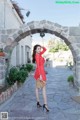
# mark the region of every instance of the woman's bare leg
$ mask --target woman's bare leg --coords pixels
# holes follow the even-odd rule
[[[43,97],[44,101],[44,105],[45,103],[48,109],[47,103],[47,99],[46,90],[46,84],[42,89]]]
[[[38,103],[39,101],[39,90],[36,86],[36,97]]]
[[[47,100],[46,93],[46,84],[42,89],[43,96],[44,102],[44,104],[47,104]]]

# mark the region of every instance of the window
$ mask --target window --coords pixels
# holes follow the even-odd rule
[[[30,47],[26,45],[25,48],[25,63],[28,63],[30,59]]]
[[[19,65],[19,43],[16,47],[16,66]]]

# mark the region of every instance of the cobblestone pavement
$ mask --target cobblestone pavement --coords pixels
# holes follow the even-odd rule
[[[66,68],[59,68],[55,67],[57,68],[46,68],[47,72],[48,70],[47,79],[47,84],[46,88],[47,92],[47,96],[48,106],[50,110],[50,112],[48,113],[41,108],[37,108],[36,104],[35,87],[35,80],[33,78],[33,72],[26,81],[24,85],[22,87],[18,89],[18,91],[13,94],[12,97],[0,106],[0,112],[8,112],[9,116],[9,120],[80,120],[80,104],[76,102],[72,99],[72,95],[73,96],[77,94],[77,91],[71,87],[69,85],[67,81],[67,77],[73,73],[68,69]],[[43,104],[42,90],[39,91],[40,97],[40,103]]]

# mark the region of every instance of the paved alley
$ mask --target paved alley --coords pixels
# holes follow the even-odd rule
[[[4,103],[0,106],[0,112],[8,112],[9,118],[9,120],[80,120],[80,104],[76,102],[72,99],[72,95],[73,96],[77,94],[77,91],[71,87],[69,85],[67,81],[67,77],[72,74],[71,70],[70,70],[67,68],[61,68],[55,67],[57,68],[46,68],[47,72],[48,70],[47,79],[47,87],[46,85],[47,95],[48,106],[50,110],[49,114],[48,112],[47,114],[45,110],[44,112],[42,108],[37,108],[36,102],[35,89],[35,80],[33,78],[33,72],[26,81],[25,84],[14,93],[11,98]],[[40,92],[40,103],[43,104],[43,99],[41,89]]]

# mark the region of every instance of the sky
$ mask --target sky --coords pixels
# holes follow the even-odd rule
[[[45,20],[43,19],[58,23],[59,24],[66,26],[75,26],[79,24],[80,22],[80,4],[58,4],[54,2],[57,0],[16,0],[14,1],[18,1],[17,2],[21,8],[28,9],[29,9],[31,13],[29,17],[27,18],[25,14],[26,12],[27,11],[22,11],[23,15],[24,14],[26,22],[29,22],[35,20],[35,21],[40,20]]]
[[[80,4],[57,4],[55,1],[57,0],[13,0],[16,1],[19,5],[20,7],[26,9],[26,10],[23,10],[22,13],[23,14],[25,18],[25,22],[28,23],[26,22],[34,21],[47,20],[52,22],[57,23],[63,26],[78,26],[80,23]],[[30,13],[29,17],[26,17],[26,15],[27,9],[30,10],[31,13]],[[75,0],[73,1],[77,1],[79,0]]]

